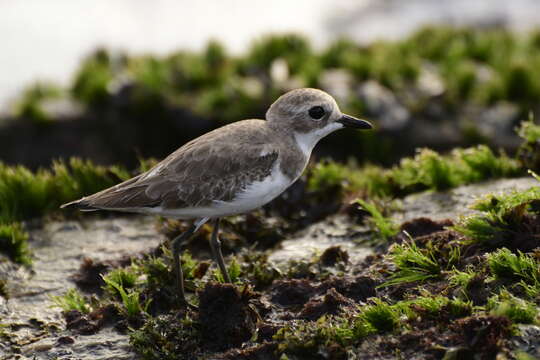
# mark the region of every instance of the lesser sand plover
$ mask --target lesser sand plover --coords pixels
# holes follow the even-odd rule
[[[336,130],[346,127],[361,129],[371,129],[372,125],[366,121],[341,113],[336,102],[329,94],[317,89],[304,88],[290,91],[279,98],[272,104],[266,114],[266,121],[256,119],[239,121],[222,127],[205,134],[187,143],[149,170],[133,178],[100,192],[66,204],[61,207],[78,208],[84,210],[110,210],[163,215],[168,218],[194,220],[193,225],[185,232],[172,241],[172,249],[178,294],[181,301],[186,303],[180,257],[180,244],[193,234],[207,221],[212,220],[214,225],[210,241],[211,250],[225,281],[230,282],[223,258],[218,237],[219,221],[221,217],[244,213],[263,206],[279,195],[298,179],[308,163],[312,150],[319,140]]]

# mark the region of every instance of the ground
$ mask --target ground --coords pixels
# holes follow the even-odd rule
[[[445,277],[425,283],[404,283],[389,287],[378,287],[397,266],[382,255],[393,252],[391,244],[373,241],[373,232],[356,217],[342,213],[333,215],[298,232],[287,234],[284,240],[265,250],[234,249],[241,271],[234,286],[216,282],[212,271],[208,271],[204,246],[195,243],[190,248],[196,259],[196,266],[188,281],[188,288],[198,287],[198,293],[190,295],[192,301],[198,302],[200,310],[187,312],[168,303],[168,285],[148,292],[152,299],[147,310],[152,316],[141,314],[134,318],[124,314],[119,306],[101,288],[104,284],[100,276],[116,268],[122,268],[160,253],[159,246],[167,237],[157,232],[155,218],[141,216],[105,217],[86,216],[76,221],[49,221],[43,224],[36,223],[30,233],[34,261],[32,272],[3,261],[4,270],[9,274],[7,289],[10,298],[1,303],[4,343],[1,348],[3,358],[70,359],[74,356],[81,359],[114,359],[165,358],[277,359],[284,352],[291,358],[318,358],[340,359],[354,353],[359,358],[442,358],[466,358],[476,351],[488,360],[498,354],[513,354],[520,349],[538,357],[535,337],[540,331],[536,325],[520,325],[521,334],[508,318],[488,311],[477,313],[466,305],[450,303],[444,306],[437,317],[433,317],[425,304],[409,305],[406,324],[369,322],[378,326],[356,342],[325,333],[337,329],[331,322],[356,321],[347,328],[355,329],[351,336],[359,336],[358,317],[369,316],[369,309],[380,309],[373,298],[377,297],[391,304],[438,294],[450,299],[457,298]],[[509,180],[499,180],[460,187],[444,192],[428,192],[405,197],[394,214],[395,221],[414,238],[421,249],[431,242],[454,242],[456,235],[445,228],[472,211],[468,206],[483,194],[524,190],[536,184],[532,177]],[[98,309],[88,314],[75,310],[64,312],[54,305],[53,297],[62,295],[75,286]],[[483,294],[485,278],[479,278],[481,290],[469,287],[471,306],[485,306],[489,294]],[[224,244],[235,241],[225,225]],[[473,262],[476,255],[460,254],[464,261]],[[403,243],[399,234],[392,242]],[[465,312],[457,315],[453,306]]]

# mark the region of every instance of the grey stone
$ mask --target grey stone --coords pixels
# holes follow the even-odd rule
[[[319,81],[321,89],[331,94],[335,98],[338,103],[347,103],[351,94],[351,90],[354,79],[350,72],[344,69],[330,69],[324,71],[321,76]]]
[[[471,116],[480,134],[491,140],[494,145],[505,148],[514,148],[522,141],[513,133],[513,128],[518,121],[520,114],[520,110],[517,105],[506,102],[500,102],[489,108],[483,109],[475,116]]]
[[[406,107],[402,105],[391,91],[375,81],[371,80],[362,84],[358,89],[358,94],[360,98],[364,103],[367,109],[368,114],[379,119],[378,127],[383,130],[396,131],[403,129],[409,122],[410,118],[410,114]]]

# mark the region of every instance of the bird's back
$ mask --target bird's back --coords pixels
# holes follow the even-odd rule
[[[115,186],[63,206],[90,210],[99,209],[141,212],[162,212],[168,209],[185,209],[211,206],[217,202],[227,202],[232,200],[238,195],[238,191],[251,183],[261,181],[270,175],[278,160],[280,149],[275,142],[268,142],[270,137],[275,136],[264,120],[244,120],[217,129],[188,142],[148,171]]]

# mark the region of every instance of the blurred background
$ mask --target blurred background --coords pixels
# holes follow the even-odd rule
[[[61,0],[0,0],[0,161],[9,164],[23,164],[33,169],[50,165],[53,160],[77,156],[102,164],[122,164],[133,170],[142,158],[162,158],[193,137],[230,122],[253,117],[262,118],[269,104],[287,90],[305,86],[322,88],[336,97],[344,111],[373,120],[378,127],[376,133],[341,132],[324,139],[315,156],[345,160],[352,156],[358,161],[388,165],[424,146],[442,151],[481,143],[513,153],[519,143],[514,126],[538,111],[540,96],[540,2],[532,0],[408,0],[338,0],[267,1],[229,0],[183,1],[105,0],[83,1]]]

